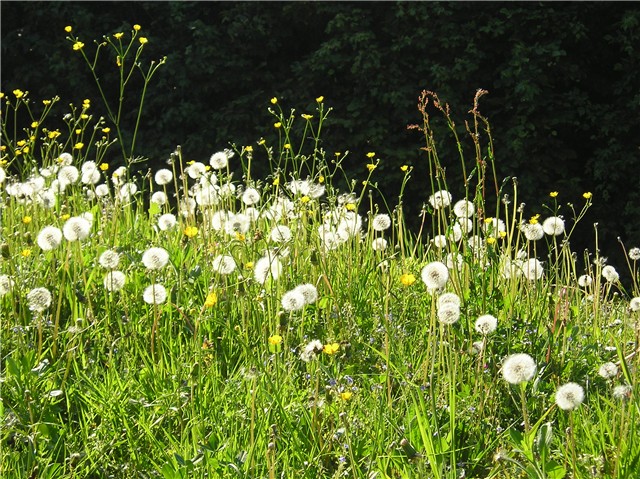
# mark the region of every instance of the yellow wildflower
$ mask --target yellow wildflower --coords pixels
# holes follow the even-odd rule
[[[77,142],[74,146],[74,149],[81,150],[84,146],[85,145],[81,142]]]
[[[235,234],[236,241],[237,240],[241,242],[244,242],[246,238],[246,237],[243,233],[237,232]]]
[[[18,142],[16,143],[18,147],[22,147],[26,145],[26,140],[18,140],[20,141],[16,141]]]
[[[347,203],[345,206],[345,208],[349,211],[355,211],[356,209],[356,205],[353,203]]]
[[[145,37],[140,37],[139,40],[139,42],[143,45],[147,43],[148,43],[148,39]]]
[[[212,291],[213,292],[209,292],[206,298],[204,303],[204,307],[210,308],[216,305],[217,304],[218,298],[216,293]]]
[[[192,238],[196,236],[198,233],[198,228],[195,226],[186,226],[184,230],[184,235],[188,237],[188,238]]]
[[[76,135],[80,135],[82,133],[82,129],[76,129],[75,132]]]
[[[405,273],[400,276],[400,282],[405,286],[409,286],[416,282],[416,276],[410,273]]]
[[[370,171],[368,172],[372,172],[377,166],[377,164],[376,164],[371,163],[366,165],[368,170]]]
[[[134,23],[133,28],[135,31],[139,31],[141,28],[142,27],[138,24],[135,24]]]
[[[321,103],[323,102],[324,98],[323,96],[320,96],[316,98],[316,102]]]
[[[300,199],[301,203],[305,204],[309,202],[310,201],[310,197],[305,195],[306,196],[301,197]]]
[[[500,239],[502,239],[506,237],[507,235],[506,231],[499,231],[499,233],[498,234]]]
[[[258,141],[258,145],[264,145],[266,142],[266,140],[262,138]]]
[[[254,263],[252,262],[246,262],[244,266],[245,269],[249,270],[253,269],[254,265]]]
[[[373,158],[375,156],[375,152],[369,152],[365,155],[369,158]]]
[[[244,148],[246,152],[253,152],[253,147],[249,145],[250,146],[247,146]]]
[[[532,216],[529,221],[530,224],[537,224],[539,222],[538,220],[540,216],[540,214],[535,214],[537,215]]]
[[[309,120],[313,118],[313,115],[306,114],[302,114],[301,117],[306,120]]]
[[[323,352],[329,355],[333,355],[333,354],[337,353],[340,347],[339,343],[333,343],[329,344],[325,344],[323,347]]]
[[[288,143],[284,144],[283,148],[289,150],[291,149],[291,145]]]
[[[274,127],[276,128],[280,128],[282,125],[282,123],[280,122],[276,122],[275,124],[274,122]]]
[[[42,103],[46,106],[50,105],[51,104],[51,100],[43,100]]]
[[[39,124],[37,121],[33,121],[31,124],[31,128],[37,128]]]
[[[32,222],[32,217],[30,216],[24,216],[22,220],[23,224],[28,224]]]
[[[13,89],[13,93],[18,99],[24,96],[24,92],[23,91],[19,89],[15,89],[14,91]]]
[[[64,27],[65,32],[70,33],[72,30],[72,26],[65,26],[65,29]]]
[[[107,163],[101,163],[99,166],[100,170],[103,171],[107,171],[109,168],[109,164]]]
[[[281,343],[283,339],[281,335],[276,334],[271,336],[268,339],[269,344],[273,346],[277,346],[277,345],[281,344]]]
[[[25,257],[29,257],[31,254],[31,250],[27,248],[21,251],[21,256]]]
[[[549,193],[549,195],[552,199],[553,198],[557,197],[559,193],[557,191],[553,191]]]
[[[350,391],[345,391],[341,393],[340,394],[340,398],[345,401],[346,401],[350,400],[352,396],[352,392]]]
[[[111,131],[109,127],[106,127],[102,129],[102,132],[106,134],[110,133],[110,131]]]
[[[84,47],[84,43],[80,41],[76,41],[73,45],[73,50],[77,51],[82,49]]]
[[[123,33],[122,32],[118,32],[113,35],[117,40],[119,40],[123,37]]]
[[[56,130],[57,131],[49,131],[47,135],[49,139],[54,139],[61,135],[60,131]]]
[[[274,98],[271,98],[270,102],[275,105],[275,103],[276,105],[278,101],[277,97],[272,97]]]
[[[400,167],[401,171],[406,172],[408,169],[408,165],[403,165]]]
[[[80,118],[84,120],[88,119],[89,117],[89,115],[85,114],[81,114]]]
[[[278,186],[280,182],[279,179],[280,178],[276,178],[272,181],[274,182],[272,183],[274,186]]]
[[[590,192],[584,192],[582,196],[586,199],[591,199],[592,197],[592,193]]]
[[[66,213],[64,215],[63,213],[60,217],[61,220],[64,221],[68,220],[71,216],[70,214]]]
[[[22,153],[26,153],[25,154],[29,152],[30,150],[29,146],[25,146],[22,151],[24,152]]]
[[[488,237],[486,240],[486,242],[488,245],[492,245],[496,243],[496,241],[497,241],[495,237]]]

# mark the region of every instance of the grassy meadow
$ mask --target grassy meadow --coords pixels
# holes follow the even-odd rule
[[[427,90],[419,96],[417,115],[424,142],[419,161],[429,162],[429,178],[412,177],[412,166],[400,165],[405,181],[395,197],[374,201],[379,164],[393,161],[368,153],[358,171],[349,173],[341,166],[347,154],[322,149],[322,127],[330,118],[330,98],[311,98],[307,112],[288,110],[276,97],[264,101],[274,119],[254,145],[223,145],[208,158],[190,159],[178,146],[155,171],[139,171],[135,137],[122,137],[124,97],[138,104],[136,125],[143,121],[145,90],[164,61],[146,61],[144,31],[136,24],[131,31],[113,34],[87,46],[67,27],[70,54],[84,58],[100,92],[106,91],[95,65],[111,64],[120,88],[118,99],[102,95],[105,118],[94,116],[91,101],[70,107],[59,130],[49,126],[51,107],[59,101],[21,90],[2,92],[0,268],[0,475],[5,478],[448,478],[640,478],[639,320],[638,247],[625,248],[626,264],[610,265],[598,250],[596,226],[592,253],[583,257],[571,250],[571,234],[595,199],[589,192],[576,199],[552,192],[541,216],[519,201],[516,182],[498,179],[488,120],[479,112],[480,89],[463,128],[454,125],[448,106]],[[445,120],[460,150],[461,178],[447,178],[431,127],[431,111]],[[425,184],[419,231],[409,231],[403,211],[404,185],[411,181]],[[269,174],[256,178],[253,155],[269,157]],[[621,270],[629,271],[633,284],[625,288],[619,280]],[[130,89],[134,77],[143,78],[141,91]]]

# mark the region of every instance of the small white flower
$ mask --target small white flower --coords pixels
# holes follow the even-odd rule
[[[151,247],[144,252],[142,256],[142,262],[147,269],[152,270],[158,270],[164,268],[167,264],[169,260],[169,254],[164,248],[158,247]]]
[[[63,226],[63,234],[65,238],[69,241],[81,241],[85,239],[89,236],[91,225],[87,220],[81,217],[72,217],[67,220]]]
[[[614,267],[610,265],[607,265],[603,267],[602,271],[602,275],[607,282],[615,282],[619,280],[619,275]]]
[[[104,288],[108,291],[113,292],[121,290],[124,286],[126,282],[126,275],[120,271],[115,270],[107,273],[103,281]]]
[[[383,231],[387,229],[391,226],[391,220],[388,214],[379,214],[374,216],[371,222],[371,225],[374,231]]]
[[[98,261],[101,266],[106,269],[115,269],[119,266],[120,257],[119,253],[113,250],[105,250],[100,256]]]
[[[44,311],[51,305],[52,301],[52,296],[49,290],[43,287],[38,287],[31,290],[27,295],[27,300],[28,306],[31,311],[40,312],[40,313]]]
[[[631,311],[635,312],[640,311],[640,297],[635,297],[630,300],[629,308],[630,306]]]
[[[504,379],[511,384],[518,384],[532,379],[536,372],[536,364],[532,357],[525,353],[517,353],[507,357],[504,362],[502,368],[502,374]]]
[[[212,264],[212,269],[216,272],[222,275],[228,275],[234,272],[237,266],[235,261],[233,257],[229,255],[218,255],[213,259]]]
[[[553,216],[555,217],[550,217],[545,219],[542,226],[544,233],[550,236],[557,236],[563,234],[565,230],[565,226],[563,218]]]
[[[443,288],[446,284],[449,278],[449,272],[447,266],[444,264],[438,261],[430,263],[423,268],[421,272],[421,277],[426,286],[429,291],[434,291]]]
[[[486,335],[492,333],[496,330],[497,326],[497,318],[489,314],[478,317],[475,323],[475,330],[481,334]]]
[[[169,183],[173,180],[173,174],[171,170],[167,169],[160,169],[155,173],[154,177],[156,184],[160,185],[161,186],[165,185]]]
[[[606,362],[599,367],[598,373],[601,377],[605,379],[609,379],[615,377],[618,373],[618,368],[616,364],[612,362]]]
[[[143,295],[143,299],[146,303],[151,304],[161,304],[165,302],[167,298],[167,292],[164,286],[156,283],[149,286],[145,289]]]
[[[556,390],[555,402],[561,410],[572,410],[578,407],[583,402],[584,396],[584,392],[583,387],[576,383],[568,383],[561,386]]]
[[[38,235],[37,239],[37,243],[43,251],[48,251],[52,250],[56,248],[60,245],[63,236],[62,232],[59,228],[52,226],[45,226]]]

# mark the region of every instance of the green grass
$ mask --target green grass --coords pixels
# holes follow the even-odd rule
[[[605,270],[597,249],[583,272],[570,244],[571,233],[591,204],[590,194],[564,205],[552,194],[547,217],[566,213],[563,232],[534,241],[525,238],[523,225],[536,223],[518,203],[516,182],[498,182],[488,122],[478,112],[478,95],[467,126],[470,135],[461,136],[437,95],[424,91],[419,106],[430,178],[413,178],[409,166],[396,204],[373,202],[378,163],[391,161],[371,153],[351,178],[340,166],[344,157],[322,150],[321,130],[331,110],[319,96],[308,111],[312,118],[284,112],[275,98],[271,102],[276,138],[229,150],[228,165],[216,170],[202,161],[203,174],[177,150],[170,157],[171,182],[160,185],[152,174],[136,173],[134,144],[121,145],[123,169],[103,161],[115,142],[104,121],[92,119],[90,105],[71,109],[68,132],[53,135],[45,128],[48,109],[22,91],[3,94],[2,123],[0,310],[2,425],[0,437],[0,473],[6,478],[185,478],[190,477],[512,478],[630,478],[640,471],[638,375],[638,308],[628,300],[638,295],[635,251],[629,254],[630,293]],[[453,141],[475,145],[475,156],[466,159],[461,145],[462,180],[447,179],[437,154],[428,113],[433,106],[450,123]],[[420,232],[408,231],[403,212],[403,188],[409,180],[428,183]],[[440,208],[432,195],[459,185],[476,210],[460,233],[453,201]],[[537,367],[529,379],[512,385],[502,375],[503,360],[515,352],[531,355]],[[572,381],[583,387],[584,399],[573,411],[556,406],[556,388]],[[103,253],[109,249],[120,256],[116,269],[127,278],[122,290],[108,291]],[[430,290],[421,279],[423,268],[435,262],[450,263],[440,288]],[[459,319],[447,325],[437,300],[448,292],[460,298]],[[281,299],[301,284],[313,284],[318,296],[300,307]],[[252,177],[253,148],[264,148],[270,159],[268,176]],[[168,262],[150,270],[145,254],[151,246],[166,250]],[[483,335],[474,328],[477,317],[489,314],[498,319],[495,331]],[[58,244],[49,250],[40,232],[49,225],[65,232]],[[86,237],[74,241],[69,219],[86,214]],[[144,301],[146,287],[162,284],[168,294],[155,305]],[[34,308],[33,290],[42,286],[51,293],[50,303]],[[260,273],[261,258],[281,263],[273,278]],[[249,206],[242,196],[250,187],[259,191],[260,200]],[[390,228],[374,229],[377,214],[389,214]],[[154,192],[165,192],[170,200],[163,205],[147,201]],[[233,272],[221,273],[220,255],[231,257]],[[159,217],[174,214],[175,227],[159,228]],[[16,126],[17,110],[30,114],[30,125]],[[144,52],[131,33],[132,54],[138,61]],[[526,272],[527,260],[540,259],[542,269]],[[607,361],[616,364],[606,379],[598,370]],[[138,188],[132,196],[121,191],[130,182]],[[593,280],[588,286],[577,283],[583,273]],[[58,182],[63,176],[72,180],[62,189]],[[76,180],[69,165],[83,171]],[[315,339],[323,346],[309,350]]]

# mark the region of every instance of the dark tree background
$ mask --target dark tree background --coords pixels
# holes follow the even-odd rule
[[[593,191],[594,205],[573,243],[578,250],[593,246],[592,222],[599,221],[600,250],[622,269],[618,236],[629,246],[640,245],[640,191],[637,186],[640,157],[640,5],[633,3],[599,2],[69,2],[1,2],[2,27],[2,91],[20,88],[39,98],[61,95],[61,107],[90,96],[97,108],[100,100],[88,70],[65,38],[64,25],[71,25],[85,43],[119,31],[129,32],[133,23],[141,24],[149,41],[147,58],[169,57],[151,84],[137,151],[150,159],[144,167],[160,165],[179,143],[189,159],[204,160],[231,142],[245,146],[272,134],[272,118],[267,111],[270,97],[277,96],[286,110],[311,111],[319,94],[333,110],[323,139],[326,151],[351,151],[346,167],[362,176],[366,152],[374,150],[383,161],[375,174],[392,203],[400,180],[399,164],[412,164],[415,172],[405,199],[416,214],[426,199],[427,171],[420,135],[405,126],[421,121],[416,105],[419,92],[428,88],[450,105],[457,123],[462,126],[478,87],[490,91],[481,101],[480,111],[491,120],[499,177],[517,176],[520,196],[531,214],[542,213],[550,191],[559,190],[559,202],[581,205],[584,191]],[[434,123],[442,139],[440,154],[449,178],[456,178],[457,153],[441,122]]]

